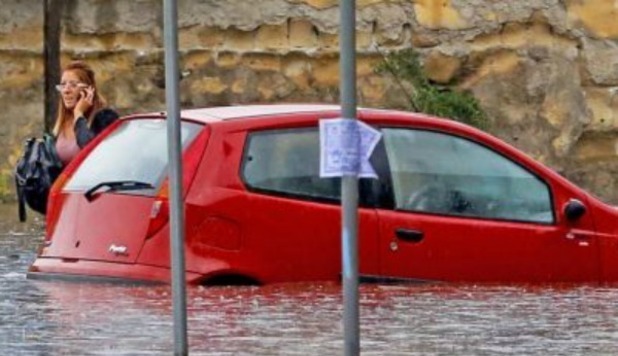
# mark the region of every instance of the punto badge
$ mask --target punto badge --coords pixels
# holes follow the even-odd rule
[[[122,245],[118,245],[112,244],[107,251],[117,256],[120,255],[124,256],[128,255],[127,248],[127,247]]]

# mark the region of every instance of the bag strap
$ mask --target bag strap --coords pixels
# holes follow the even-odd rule
[[[20,222],[25,222],[27,217],[26,212],[26,207],[25,196],[22,185],[24,182],[25,178],[19,174],[19,168],[27,164],[26,160],[33,154],[32,150],[35,143],[36,139],[35,137],[30,137],[24,141],[24,147],[22,156],[18,162],[14,172],[14,177],[17,196],[18,206],[18,216]]]
[[[54,136],[50,134],[46,133],[43,136],[43,140],[48,152],[49,152],[54,166],[61,167],[63,166],[62,162],[57,152],[55,142],[56,141]]]
[[[23,193],[23,189],[18,183],[18,178],[19,177],[15,176],[15,183],[17,193],[18,203],[18,211],[19,221],[21,222],[25,222],[27,217],[26,215],[25,198]]]

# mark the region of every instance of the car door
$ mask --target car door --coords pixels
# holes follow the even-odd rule
[[[253,131],[248,134],[242,161],[242,179],[248,190],[245,209],[252,212],[242,224],[244,228],[243,250],[247,252],[243,262],[261,266],[259,270],[263,271],[262,280],[274,281],[325,280],[338,281],[341,276],[341,215],[340,192],[341,182],[339,178],[319,178],[319,136],[317,127]],[[366,203],[371,194],[371,182],[365,181],[359,185],[364,193],[358,217],[359,225],[358,241],[359,249],[359,269],[362,274],[377,275],[377,249],[378,233],[376,211]]]
[[[598,248],[591,217],[585,216],[576,222],[567,222],[559,209],[571,198],[586,200],[581,193],[570,189],[556,181],[536,174],[529,169],[482,144],[451,134],[435,131],[385,127],[383,139],[390,168],[394,207],[378,209],[380,236],[380,271],[385,277],[418,280],[516,282],[594,281],[599,278]]]

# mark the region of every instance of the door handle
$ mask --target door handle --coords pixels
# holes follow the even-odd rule
[[[409,229],[397,228],[399,229],[396,229],[395,233],[398,239],[408,242],[417,243],[424,239],[424,234],[422,231]]]

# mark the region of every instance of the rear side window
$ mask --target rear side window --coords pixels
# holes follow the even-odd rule
[[[318,200],[340,200],[340,178],[319,178],[319,134],[317,129],[289,129],[255,133],[250,134],[245,154],[242,174],[246,183],[251,189],[256,190],[280,193],[280,195],[289,195]]]
[[[109,182],[129,180],[149,183],[155,187],[159,187],[164,178],[168,160],[167,143],[167,124],[165,119],[135,119],[124,121],[95,148],[82,163],[65,186],[64,190],[85,190],[103,182]],[[203,125],[183,121],[181,125],[181,138],[183,150],[188,146],[202,129]]]

